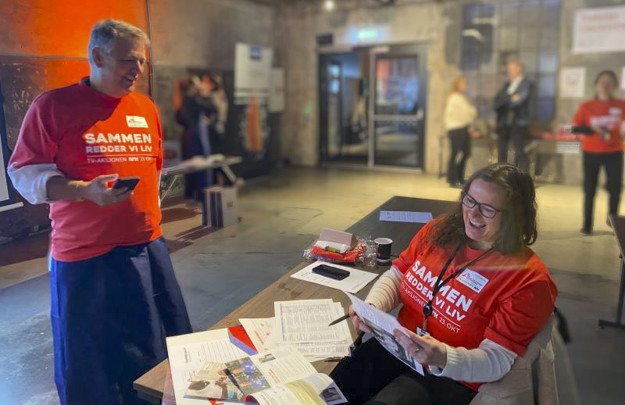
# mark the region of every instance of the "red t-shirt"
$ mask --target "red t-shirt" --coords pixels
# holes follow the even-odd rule
[[[522,356],[528,344],[543,326],[553,311],[557,290],[543,262],[527,247],[522,252],[514,255],[505,255],[492,251],[451,280],[440,289],[433,302],[433,314],[428,318],[427,331],[435,338],[453,347],[477,348],[484,339],[488,339]],[[404,304],[397,317],[401,325],[414,332],[424,322],[423,307],[431,297],[438,275],[453,252],[453,248],[443,248],[432,243],[426,236],[430,232],[436,232],[432,221],[421,229],[406,250],[392,263],[403,275],[400,286],[401,299]],[[460,249],[444,275],[443,279],[485,252],[466,248]],[[473,389],[477,389],[481,384],[463,383]]]
[[[120,177],[138,176],[140,180],[131,197],[126,201],[105,207],[101,207],[90,201],[58,201],[50,203],[50,217],[52,221],[51,252],[54,258],[61,261],[77,261],[101,255],[120,245],[134,245],[148,242],[161,236],[161,213],[158,201],[158,172],[162,167],[162,134],[157,110],[150,98],[134,92],[118,99],[109,97],[87,86],[85,77],[80,83],[43,93],[34,100],[25,116],[16,146],[10,161],[17,168],[29,165],[54,163],[67,178],[87,181],[101,175],[118,173]]]
[[[594,99],[580,105],[573,120],[573,126],[580,126],[606,127],[610,132],[610,138],[607,140],[603,140],[600,134],[596,133],[591,135],[584,136],[583,141],[582,148],[584,152],[597,153],[611,153],[623,151],[623,143],[621,138],[621,134],[625,125],[625,100],[613,99],[610,101],[601,101]]]

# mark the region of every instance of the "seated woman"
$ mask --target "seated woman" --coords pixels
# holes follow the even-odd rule
[[[405,331],[394,331],[398,342],[427,370],[424,376],[418,374],[388,352],[374,339],[370,339],[357,348],[352,356],[342,360],[331,375],[348,399],[350,404],[469,404],[481,384],[501,379],[510,369],[517,356],[523,355],[528,344],[544,325],[553,311],[557,289],[544,264],[528,246],[537,239],[535,187],[529,175],[508,164],[495,164],[476,172],[464,185],[457,209],[451,214],[437,218],[422,228],[408,247],[372,287],[366,302],[388,313],[402,302],[398,318]],[[356,330],[371,331],[349,308]],[[417,334],[419,329],[427,331],[424,335]]]

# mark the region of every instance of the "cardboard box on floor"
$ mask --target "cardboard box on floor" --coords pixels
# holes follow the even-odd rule
[[[214,186],[205,189],[205,194],[202,224],[205,226],[218,227],[225,227],[238,223],[238,218],[236,189],[231,187]]]

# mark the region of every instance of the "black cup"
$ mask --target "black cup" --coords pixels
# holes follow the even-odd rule
[[[376,238],[374,241],[376,248],[376,260],[378,264],[382,265],[386,265],[390,264],[391,260],[391,254],[392,240],[389,238],[380,237],[382,238]]]

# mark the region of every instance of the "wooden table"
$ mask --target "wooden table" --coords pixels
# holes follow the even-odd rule
[[[342,303],[344,308],[348,308],[349,300],[344,293],[338,290],[294,279],[289,277],[309,263],[301,263],[289,272],[218,322],[209,329],[217,329],[240,325],[238,318],[265,318],[274,316],[274,301],[329,298]],[[430,212],[435,216],[451,211],[457,203],[448,201],[420,199],[396,196],[390,199],[355,224],[346,230],[364,237],[388,237],[393,239],[392,254],[397,256],[407,247],[412,238],[424,224],[414,223],[401,223],[379,222],[379,210],[404,211],[421,211]],[[165,360],[136,380],[133,385],[140,397],[153,403],[160,404],[162,396],[165,377],[169,360]],[[335,367],[337,361],[320,361],[313,364],[319,372],[329,374]],[[357,295],[363,299],[373,284],[372,282]],[[389,267],[373,268],[373,272],[381,273]],[[354,338],[356,335],[349,325]]]
[[[610,215],[609,218],[619,246],[621,262],[621,274],[616,321],[614,322],[603,320],[599,320],[599,325],[601,328],[610,327],[621,329],[625,329],[625,323],[623,323],[623,310],[625,294],[625,217]]]

